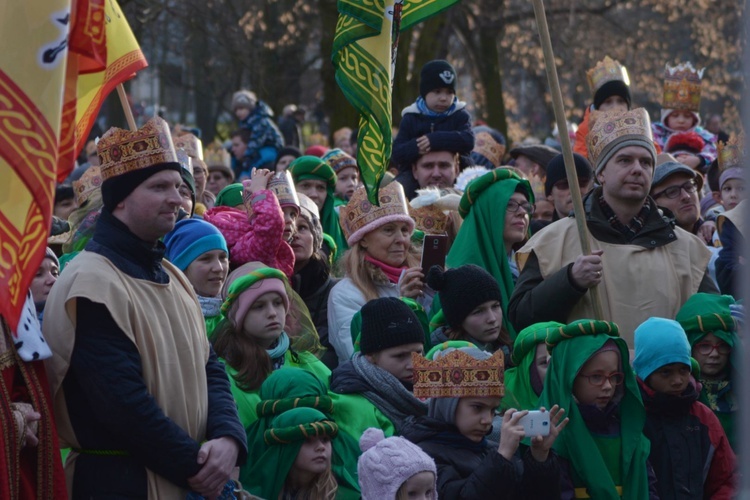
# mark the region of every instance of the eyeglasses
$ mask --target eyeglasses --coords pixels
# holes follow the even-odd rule
[[[681,191],[684,191],[688,194],[692,194],[696,192],[697,186],[694,180],[691,180],[679,186],[672,186],[658,193],[653,195],[653,198],[656,199],[662,196],[666,196],[667,198],[672,199],[676,198],[681,195]]]
[[[570,186],[567,179],[561,179],[553,184],[553,187],[559,190],[569,190]],[[578,177],[578,184],[580,189],[583,189],[589,186],[590,179],[586,178],[582,178]]]
[[[721,355],[727,355],[731,352],[731,348],[728,344],[723,342],[715,344],[708,342],[700,342],[694,345],[694,346],[698,353],[702,355],[709,355],[715,350]]]
[[[581,376],[587,379],[590,384],[596,386],[600,386],[604,385],[605,381],[609,381],[611,385],[616,386],[622,384],[624,381],[624,374],[620,372],[616,372],[609,375],[600,374],[600,373],[589,375],[580,374]]]
[[[534,212],[534,206],[528,202],[524,202],[520,203],[512,199],[507,202],[506,211],[510,213],[517,213],[522,208],[527,214],[532,215]]]

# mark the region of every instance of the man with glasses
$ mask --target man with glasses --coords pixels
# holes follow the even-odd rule
[[[657,164],[654,174],[650,194],[659,207],[669,210],[674,217],[676,225],[689,232],[701,238],[706,244],[711,245],[713,233],[716,227],[712,221],[704,221],[700,216],[700,193],[703,186],[703,178],[695,171],[679,162],[671,155],[663,153],[657,156]]]
[[[688,298],[698,291],[717,293],[716,287],[706,272],[711,253],[700,239],[665,220],[650,195],[656,155],[647,112],[641,108],[621,114],[594,111],[589,136],[589,148],[598,184],[583,200],[592,253],[582,256],[576,220],[570,217],[554,222],[531,238],[516,254],[521,271],[508,308],[508,316],[517,331],[537,322],[554,321],[565,323],[584,318],[596,318],[589,289],[595,288],[601,299],[603,319],[617,323],[622,336],[632,348],[634,328],[650,317],[673,317]]]

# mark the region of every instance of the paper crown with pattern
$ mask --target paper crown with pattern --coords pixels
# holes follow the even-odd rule
[[[453,188],[438,188],[432,187],[417,190],[417,196],[409,202],[409,212],[411,216],[415,221],[417,229],[427,234],[442,234],[447,232],[447,227],[449,219],[448,211],[457,211],[461,197],[461,193],[457,190]]]
[[[623,113],[607,111],[595,111],[591,113],[588,143],[589,157],[595,165],[599,165],[599,159],[609,154],[614,146],[630,138],[637,138],[645,142],[651,143],[651,149],[653,149],[653,139],[650,120],[648,114],[644,108],[636,108]]]
[[[178,163],[177,157],[167,122],[159,117],[154,117],[138,130],[130,131],[114,127],[109,129],[100,139],[97,145],[97,153],[99,157],[102,181],[131,172],[166,163]]]
[[[685,110],[698,113],[700,109],[701,93],[701,82],[705,68],[696,70],[690,62],[681,63],[676,66],[665,65],[663,99],[662,108],[678,110]]]
[[[205,148],[204,153],[204,160],[208,167],[224,167],[231,170],[231,155],[220,143],[214,142]]]
[[[476,134],[473,152],[478,153],[486,158],[496,167],[500,166],[506,149],[505,146],[497,142],[490,133],[482,131]]]
[[[186,151],[182,149],[176,149],[176,154],[178,162],[182,170],[190,174],[191,176],[194,175],[192,160]]]
[[[174,138],[174,145],[176,149],[182,149],[192,158],[204,160],[203,153],[202,141],[194,135],[190,133],[187,133]]]
[[[479,360],[460,350],[456,349],[436,360],[430,360],[418,353],[412,353],[412,360],[415,376],[414,395],[419,398],[451,398],[474,397],[504,397],[504,356],[501,350],[496,351],[492,356],[484,360]]]
[[[287,171],[283,171],[275,174],[268,182],[268,189],[272,191],[276,196],[281,206],[289,205],[293,205],[299,208],[300,204],[291,174]]]
[[[347,243],[352,246],[364,237],[367,233],[385,223],[397,221],[408,222],[414,227],[414,221],[409,215],[406,198],[401,183],[393,182],[379,189],[378,196],[379,206],[373,205],[368,201],[365,187],[360,187],[355,191],[347,205],[340,207],[339,217],[341,226],[347,239]]]
[[[76,203],[79,207],[83,205],[97,189],[101,189],[102,180],[101,171],[99,166],[90,166],[79,179],[72,182]]]
[[[613,81],[622,81],[626,85],[630,85],[629,77],[626,68],[620,62],[609,57],[605,56],[603,60],[599,61],[595,66],[587,71],[587,80],[592,94],[594,94],[606,83]]]
[[[717,145],[717,154],[719,170],[722,172],[729,168],[738,167],[743,167],[745,155],[745,137],[743,132],[739,134],[730,136],[727,142],[719,141]]]

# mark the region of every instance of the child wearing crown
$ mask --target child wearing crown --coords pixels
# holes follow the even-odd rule
[[[696,70],[689,61],[673,67],[666,65],[664,76],[665,80],[661,114],[661,121],[652,123],[653,139],[662,149],[666,148],[670,138],[673,134],[685,132],[694,132],[700,136],[704,142],[702,149],[696,154],[685,152],[679,155],[675,155],[678,161],[701,172],[705,172],[710,164],[716,159],[716,136],[700,126],[701,120],[700,116],[701,82],[704,69]]]
[[[521,440],[525,435],[520,421],[528,412],[508,409],[503,416],[499,444],[489,442],[485,436],[491,431],[493,418],[504,393],[503,380],[503,352],[498,350],[493,356],[467,343],[443,343],[425,357],[417,354],[412,355],[416,378],[414,392],[417,397],[429,397],[427,417],[409,418],[401,431],[403,436],[420,446],[436,462],[438,497],[447,498],[476,499],[497,498],[501,491],[504,499],[529,498],[560,498],[560,470],[557,458],[551,449],[559,433],[567,424],[568,420],[562,418],[565,411],[554,405],[550,412],[550,431],[547,437],[537,436],[532,438],[530,447],[522,456],[518,451]]]

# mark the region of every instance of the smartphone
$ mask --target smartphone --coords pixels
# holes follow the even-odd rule
[[[543,436],[548,436],[550,431],[550,421],[549,412],[547,411],[532,410],[518,421],[523,426],[526,437]]]
[[[437,265],[444,269],[447,252],[448,235],[434,235],[428,234],[424,236],[421,260],[421,269],[425,276],[426,276],[432,266]]]

